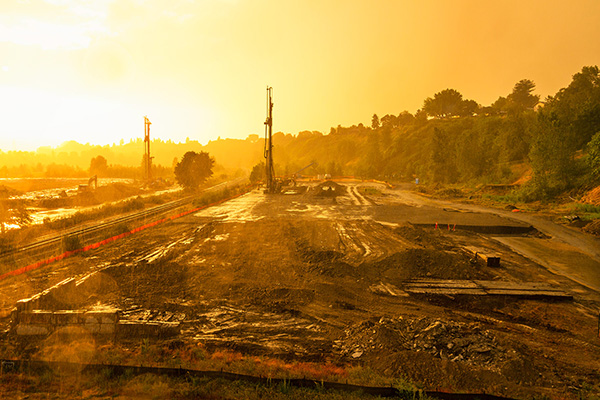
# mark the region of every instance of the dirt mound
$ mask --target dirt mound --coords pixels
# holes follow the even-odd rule
[[[395,233],[411,242],[421,245],[426,244],[429,246],[438,246],[440,243],[440,237],[420,227],[409,224],[406,224],[393,228],[394,234]]]
[[[19,195],[23,193],[10,187],[4,185],[0,185],[0,198],[6,198]]]
[[[335,182],[331,181],[326,181],[321,183],[313,188],[312,191],[313,195],[317,196],[330,197],[334,197],[342,195],[346,193],[346,187]]]
[[[140,194],[140,189],[134,186],[121,183],[112,183],[106,186],[101,186],[94,190],[79,193],[75,203],[82,206],[101,204],[101,203],[115,201]]]
[[[583,227],[582,230],[589,233],[597,235],[600,235],[600,219],[596,219]]]
[[[438,358],[453,361],[462,361],[476,365],[486,365],[500,363],[506,359],[506,352],[490,331],[483,329],[479,323],[467,323],[420,318],[416,319],[399,317],[395,318],[381,318],[378,322],[366,321],[345,330],[345,337],[336,342],[338,351],[344,356],[351,358],[359,358],[368,353],[384,351],[394,352],[405,350],[426,352]]]
[[[444,189],[436,190],[435,195],[440,198],[452,199],[457,198],[461,198],[465,197],[465,193],[461,190],[456,188],[442,188]]]
[[[600,186],[597,187],[589,191],[582,197],[581,202],[586,203],[594,205],[600,205]]]
[[[453,253],[441,250],[427,249],[408,249],[404,251],[396,253],[377,262],[373,263],[366,263],[361,265],[361,269],[378,271],[382,276],[396,282],[411,279],[427,277],[441,279],[481,279],[488,278],[488,274],[472,263],[469,257],[465,254]]]

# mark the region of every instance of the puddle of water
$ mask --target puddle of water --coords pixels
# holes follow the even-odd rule
[[[217,236],[207,238],[203,241],[205,242],[212,241],[224,241],[228,239],[229,237],[229,233],[224,233],[226,234],[215,235]]]
[[[224,222],[250,222],[259,220],[264,218],[264,216],[259,216],[253,212],[254,207],[261,202],[264,201],[264,198],[258,191],[254,191],[247,194],[218,205],[204,209],[195,214],[196,217],[206,217],[218,219]]]

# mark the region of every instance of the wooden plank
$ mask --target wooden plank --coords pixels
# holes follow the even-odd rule
[[[559,288],[555,288],[546,283],[540,282],[520,282],[469,280],[433,280],[421,279],[417,280],[406,281],[403,285],[405,292],[413,294],[434,295],[480,295],[528,297],[564,298],[565,299],[572,298],[572,296]]]
[[[487,294],[484,290],[480,289],[471,289],[465,288],[463,289],[459,288],[455,289],[449,288],[414,288],[405,288],[406,292],[414,294],[424,294],[447,295],[485,295]]]
[[[532,290],[528,291],[512,290],[486,290],[488,295],[512,296],[523,297],[543,297],[566,298],[572,298],[572,296],[564,292],[560,291],[552,291]]]
[[[479,288],[478,284],[471,280],[411,280],[404,283],[405,286],[416,287],[453,287],[460,288],[458,287],[471,288]]]
[[[550,285],[546,283],[540,282],[521,282],[499,281],[491,281],[477,280],[473,282],[485,289],[510,289],[533,290],[559,290],[554,288]]]

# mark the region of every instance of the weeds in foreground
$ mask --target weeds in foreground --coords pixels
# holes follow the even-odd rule
[[[347,392],[327,389],[317,380],[313,388],[301,388],[293,386],[288,379],[276,384],[259,384],[243,381],[232,381],[218,378],[213,379],[190,376],[184,377],[172,377],[151,374],[115,376],[108,368],[95,374],[85,372],[71,376],[59,375],[49,372],[37,376],[29,374],[7,374],[3,376],[0,388],[0,397],[13,398],[29,397],[35,394],[44,396],[43,398],[60,398],[79,399],[96,397],[109,398],[132,398],[155,399],[172,398],[176,399],[209,398],[247,399],[251,400],[268,398],[273,400],[286,399],[300,400],[317,399],[348,400],[378,398],[359,392]],[[425,399],[421,392],[402,392],[404,399]]]
[[[75,235],[70,235],[62,237],[62,247],[64,251],[73,251],[78,249],[82,247],[82,244],[79,236],[74,234]]]
[[[593,205],[589,204],[580,203],[576,203],[571,205],[570,209],[572,213],[580,215],[582,219],[589,220],[600,219],[600,206]]]

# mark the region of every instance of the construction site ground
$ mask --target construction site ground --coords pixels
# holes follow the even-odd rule
[[[324,184],[306,183],[284,194],[268,195],[257,189],[232,200],[30,272],[0,281],[0,312],[4,355],[37,358],[49,357],[49,338],[23,339],[9,332],[11,311],[19,299],[30,297],[69,277],[82,277],[95,271],[94,285],[75,296],[56,299],[56,309],[87,309],[99,305],[119,308],[121,318],[139,321],[179,322],[179,335],[163,339],[202,347],[208,351],[230,350],[240,354],[345,366],[365,365],[383,375],[405,378],[426,389],[486,393],[517,398],[576,398],[600,393],[600,293],[600,243],[598,239],[528,214],[504,212],[424,198],[405,188],[391,188],[379,183],[341,182]],[[513,295],[415,294],[405,290],[407,282],[418,279],[438,281],[500,281],[515,284],[537,282],[558,288],[572,296],[572,300]],[[466,247],[501,257],[500,267],[489,267]],[[88,360],[100,346],[85,349]],[[67,352],[73,360],[86,360],[71,351]]]

